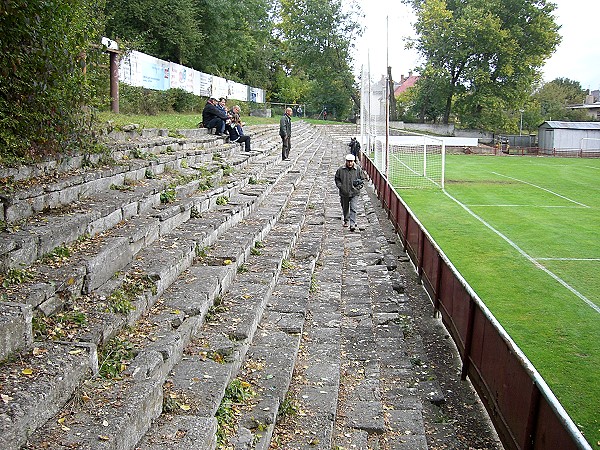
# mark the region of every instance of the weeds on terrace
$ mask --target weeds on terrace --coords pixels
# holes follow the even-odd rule
[[[186,168],[186,170],[189,166],[188,161],[186,159],[182,159],[181,164],[180,162],[180,166],[183,168]]]
[[[210,247],[208,246],[196,246],[196,250],[195,252],[197,257],[202,258],[204,258],[208,256],[210,249]]]
[[[58,313],[53,316],[45,317],[32,317],[32,328],[35,340],[45,339],[58,340],[72,338],[80,328],[84,327],[87,323],[87,317],[83,312],[75,310]]]
[[[134,149],[130,151],[130,158],[149,160],[158,160],[158,156],[150,152],[145,152],[139,149]]]
[[[157,291],[156,285],[150,276],[145,274],[135,274],[131,275],[127,275],[121,287],[113,292],[108,299],[108,311],[111,312],[125,314],[135,309],[133,302],[139,295],[143,294],[146,290],[150,290],[153,295],[155,295]]]
[[[200,218],[201,216],[201,214],[198,208],[195,205],[191,207],[190,214],[190,218]]]
[[[236,378],[226,387],[225,394],[215,415],[218,423],[217,436],[217,445],[224,445],[227,441],[227,437],[233,433],[234,429],[236,413],[245,402],[256,395],[250,384]]]
[[[160,202],[164,204],[174,202],[176,198],[176,192],[175,188],[171,187],[170,187],[161,192],[160,197]]]
[[[294,268],[294,264],[289,260],[288,259],[284,259],[281,266],[282,268],[282,270],[290,270]]]
[[[119,378],[121,373],[126,369],[128,363],[133,357],[133,345],[128,341],[119,337],[115,337],[104,346],[99,353],[98,357],[99,361],[99,375],[104,378],[109,379],[115,379]]]
[[[230,176],[233,172],[233,167],[227,164],[223,165],[221,167],[223,171],[223,176]]]
[[[218,196],[216,200],[216,204],[220,206],[223,206],[228,204],[229,200],[227,196]]]
[[[215,298],[212,306],[210,306],[206,314],[205,318],[205,322],[213,322],[217,319],[217,315],[221,313],[226,311],[226,307],[224,305],[222,295]]]
[[[299,412],[299,406],[298,402],[294,399],[289,397],[289,393],[283,401],[279,406],[278,413],[278,419],[284,419],[290,417],[296,416]]]
[[[5,274],[0,276],[1,287],[7,288],[13,285],[21,284],[30,281],[34,280],[35,277],[34,272],[26,269],[11,269]]]
[[[238,266],[237,271],[238,274],[243,274],[247,272],[249,270],[246,264],[240,264],[242,265]]]
[[[310,284],[309,291],[312,295],[318,291],[318,284],[315,275],[311,275],[311,280]]]
[[[155,178],[155,174],[153,173],[151,169],[150,170],[149,168],[145,170],[145,178],[148,179],[153,179]]]
[[[126,191],[133,191],[133,186],[129,185],[121,185],[111,184],[110,187],[111,190]]]
[[[183,394],[179,394],[172,392],[165,392],[163,396],[163,412],[170,413],[174,413],[182,411],[185,412],[189,411],[191,409],[190,402],[187,397]]]
[[[210,178],[207,177],[199,182],[198,187],[198,191],[202,192],[206,191],[210,189],[214,186]]]

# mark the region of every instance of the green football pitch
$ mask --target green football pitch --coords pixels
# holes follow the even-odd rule
[[[447,155],[445,189],[397,189],[401,196],[464,278],[484,302],[536,368],[593,447],[600,445],[600,159],[500,156]],[[390,169],[392,183],[398,182]]]

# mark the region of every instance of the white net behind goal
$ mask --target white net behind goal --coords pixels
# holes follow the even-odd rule
[[[383,175],[387,177],[391,185],[396,188],[444,188],[445,145],[443,140],[423,135],[401,136],[389,136],[390,127],[387,122],[389,115],[386,111],[389,102],[386,101],[388,90],[388,81],[384,76],[372,77],[369,69],[363,66],[361,77],[361,145],[363,150],[373,161],[375,165]]]
[[[600,138],[582,138],[580,142],[580,152],[581,156],[586,157],[600,157]]]
[[[397,188],[444,188],[445,146],[444,141],[426,136],[391,136],[389,142],[389,163],[388,176],[392,185]]]

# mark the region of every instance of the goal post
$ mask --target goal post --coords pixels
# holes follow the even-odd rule
[[[372,160],[374,164],[394,188],[444,188],[445,168],[445,141],[441,138],[423,135],[408,135],[398,136],[390,135],[390,128],[387,123],[388,115],[386,111],[389,106],[387,100],[387,78],[384,76],[372,78],[369,67],[362,66],[361,75],[361,145],[363,150]],[[403,133],[398,129],[395,133]]]
[[[422,135],[417,136],[391,136],[389,148],[389,178],[392,185],[397,188],[439,188],[444,189],[445,173],[445,140]]]
[[[600,138],[581,138],[579,152],[579,156],[584,157],[600,157]]]

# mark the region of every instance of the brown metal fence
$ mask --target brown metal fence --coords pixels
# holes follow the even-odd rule
[[[362,155],[362,166],[371,178],[378,196],[416,269],[418,275],[458,349],[462,362],[462,378],[469,377],[486,408],[506,449],[533,450],[570,450],[591,448],[539,374],[439,248],[424,228],[369,158]]]

